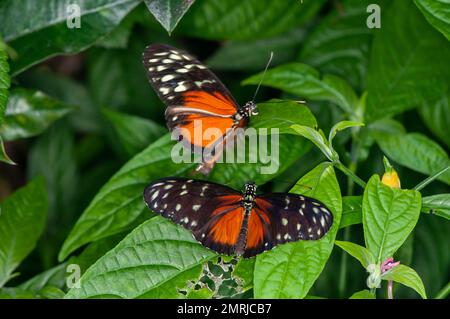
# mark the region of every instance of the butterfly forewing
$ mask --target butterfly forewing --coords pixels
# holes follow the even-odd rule
[[[243,216],[243,211],[240,203],[241,197],[240,193],[230,188],[218,184],[195,180],[179,178],[172,178],[158,180],[150,184],[144,191],[144,199],[150,209],[179,224],[192,231],[195,238],[205,246],[210,248],[220,253],[229,254],[233,254],[234,242],[234,238],[237,238],[240,228]]]

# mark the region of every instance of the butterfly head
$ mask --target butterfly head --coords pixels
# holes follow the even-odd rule
[[[244,118],[248,118],[253,115],[258,115],[258,111],[256,103],[253,101],[248,101],[244,106],[239,109],[238,114],[237,114],[239,118],[246,117]]]

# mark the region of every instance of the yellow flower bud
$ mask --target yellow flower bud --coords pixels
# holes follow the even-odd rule
[[[393,167],[389,162],[385,156],[384,158],[385,172],[382,177],[382,183],[393,188],[401,188],[401,184],[400,179],[396,171]]]

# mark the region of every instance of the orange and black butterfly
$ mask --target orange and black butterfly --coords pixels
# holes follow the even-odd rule
[[[205,246],[221,254],[251,257],[284,243],[301,240],[317,240],[324,236],[332,226],[333,216],[330,210],[320,201],[301,195],[285,193],[275,193],[260,195],[256,195],[256,185],[252,183],[246,183],[244,192],[239,192],[233,189],[219,184],[197,180],[181,178],[164,178],[151,183],[144,191],[144,199],[150,209],[192,231],[194,238],[199,241]]]
[[[171,132],[176,131],[178,139],[195,152],[204,154],[205,149],[209,149],[212,155],[196,169],[206,175],[210,172],[225,146],[235,140],[239,128],[247,127],[249,116],[257,114],[256,104],[252,101],[240,108],[231,94],[218,78],[205,66],[191,55],[186,52],[167,45],[153,44],[146,48],[143,56],[145,69],[150,82],[157,94],[167,107],[165,114],[167,125]],[[202,134],[209,128],[216,128],[217,135],[206,136]],[[201,137],[195,137],[199,130]]]

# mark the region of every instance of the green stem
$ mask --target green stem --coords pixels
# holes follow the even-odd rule
[[[345,166],[339,161],[333,163],[335,167],[342,171],[342,172],[348,176],[357,184],[363,188],[365,188],[366,184],[365,182],[349,169]]]
[[[450,293],[450,282],[448,283],[447,283],[441,291],[436,295],[435,299],[445,299]]]
[[[427,178],[421,182],[416,186],[413,188],[417,191],[419,191],[425,187],[444,173],[449,169],[450,169],[450,166],[448,166],[438,172]]]

